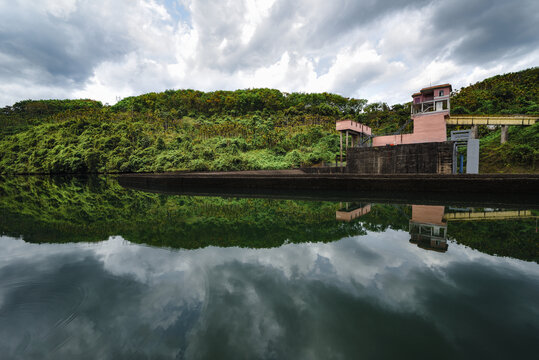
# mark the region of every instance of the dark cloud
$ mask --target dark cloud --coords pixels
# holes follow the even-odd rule
[[[70,87],[75,85],[80,86],[92,75],[95,67],[104,61],[117,60],[136,46],[128,37],[123,28],[124,24],[108,22],[109,14],[101,14],[98,9],[85,2],[79,2],[74,11],[56,16],[38,7],[25,6],[21,3],[15,2],[0,17],[3,24],[0,28],[0,60],[0,67],[4,68],[3,75],[11,79],[20,81],[30,76],[35,83],[53,86],[61,85]],[[115,10],[110,6],[107,10]],[[5,74],[7,67],[9,75]],[[15,58],[17,63],[12,63]],[[119,19],[123,19],[119,13]]]
[[[382,1],[295,1],[277,0],[272,6],[267,17],[259,23],[252,37],[245,45],[239,41],[243,25],[247,19],[242,16],[246,13],[244,8],[231,8],[228,3],[215,4],[209,1],[197,1],[203,11],[196,17],[201,35],[201,60],[211,67],[230,72],[266,66],[275,63],[285,51],[306,55],[327,55],[324,49],[335,52],[341,46],[352,45],[357,42],[350,43],[350,35],[355,31],[360,31],[368,27],[378,20],[397,12],[409,9],[416,9],[426,5],[430,1],[422,0],[404,2],[396,0],[380,2]],[[219,51],[218,47],[225,38],[230,44],[223,52]],[[213,20],[220,15],[223,21],[216,22]],[[297,23],[303,25],[296,28]]]
[[[440,2],[437,6],[429,30],[429,36],[434,40],[431,44],[437,43],[436,49],[456,41],[456,46],[445,56],[460,63],[473,64],[480,66],[490,63],[498,63],[505,58],[518,58],[539,47],[539,2],[531,0],[513,1],[493,0],[479,0],[475,1],[460,0],[448,2]]]
[[[345,95],[397,101],[406,101],[415,89],[394,90],[410,79],[417,83],[440,77],[460,85],[482,79],[469,77],[494,75],[494,71],[515,71],[527,66],[537,65],[539,44],[539,2],[532,0],[503,1],[499,0],[413,0],[409,1],[341,0],[276,0],[264,13],[259,2],[254,8],[244,1],[170,0],[67,1],[19,1],[0,6],[0,106],[28,97],[87,96],[110,103],[117,96],[136,95],[146,91],[191,87],[203,90],[230,89],[264,86],[278,87],[285,91],[330,91]],[[350,57],[335,67],[338,57],[362,49],[369,49],[376,55],[371,63]],[[451,64],[451,70],[441,75],[420,73],[425,69],[439,69],[441,64]],[[277,64],[282,59],[291,59],[288,64]],[[415,77],[429,77],[424,80]]]
[[[307,56],[335,54],[344,46],[355,46],[358,40],[365,41],[362,34],[374,26],[383,29],[384,19],[411,10],[418,11],[411,16],[424,17],[426,27],[415,29],[419,34],[422,44],[410,44],[414,48],[416,61],[427,62],[442,58],[479,66],[508,57],[514,58],[525,55],[539,46],[539,2],[526,0],[513,2],[499,0],[493,1],[484,0],[476,1],[460,0],[456,2],[438,1],[342,1],[323,2],[278,0],[271,8],[269,16],[258,25],[250,41],[242,45],[238,40],[244,20],[240,13],[235,16],[225,16],[226,20],[216,25],[211,16],[200,22],[200,29],[204,40],[201,44],[202,60],[210,67],[229,72],[267,66],[276,62],[286,50]],[[230,45],[223,52],[219,51],[218,46],[225,37]],[[343,86],[342,91],[350,91],[349,86]],[[294,24],[304,24],[295,30]],[[221,11],[211,6],[216,13]],[[359,88],[362,83],[358,83],[355,88]]]

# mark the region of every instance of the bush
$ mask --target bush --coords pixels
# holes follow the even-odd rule
[[[194,159],[189,162],[188,168],[195,171],[205,171],[210,170],[208,164],[208,162],[202,159]]]
[[[156,144],[156,148],[159,150],[165,150],[166,148],[166,146],[164,140],[160,137],[159,137]]]
[[[213,161],[211,165],[211,170],[218,171],[232,171],[245,170],[247,163],[241,156],[228,154],[222,154]]]
[[[297,167],[301,166],[302,162],[302,158],[301,153],[297,150],[293,150],[286,155],[285,158],[286,163],[288,163],[290,167]]]
[[[527,144],[518,144],[513,146],[509,152],[509,155],[512,160],[520,164],[527,165],[532,165],[535,159],[539,158],[539,150],[534,149],[534,148]]]

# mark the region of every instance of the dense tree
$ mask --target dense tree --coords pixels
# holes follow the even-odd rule
[[[410,103],[391,105],[381,102],[368,104],[365,99],[352,99],[329,93],[283,93],[278,90],[261,88],[231,91],[204,92],[192,90],[171,90],[125,98],[112,107],[90,100],[25,100],[0,110],[0,173],[63,173],[201,170],[277,169],[334,161],[338,151],[337,135],[334,130],[335,122],[344,119],[353,119],[372,127],[376,135],[411,132]],[[452,97],[453,113],[516,113],[539,114],[539,67],[523,71],[494,77],[457,91]],[[499,132],[490,133],[483,128],[481,171],[534,171],[539,158],[539,127],[537,125],[523,129],[511,129],[511,142],[499,147]]]

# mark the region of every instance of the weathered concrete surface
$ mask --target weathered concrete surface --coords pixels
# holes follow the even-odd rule
[[[302,171],[307,174],[338,174],[345,173],[346,171],[346,167],[334,166],[336,167],[313,167],[301,168],[301,172]]]
[[[175,195],[264,198],[321,201],[333,201],[371,203],[391,203],[437,205],[450,205],[458,207],[474,206],[479,207],[501,207],[509,209],[539,208],[539,175],[452,175],[448,176],[434,175],[354,175],[347,174],[333,175],[319,175],[303,174],[296,170],[291,172],[281,171],[277,174],[253,171],[248,175],[242,172],[226,173],[177,173],[155,174],[125,174],[117,176],[120,184],[125,187],[138,190]],[[268,181],[258,181],[262,177],[269,177]],[[437,191],[429,190],[439,186]],[[244,180],[235,181],[239,177]]]
[[[467,144],[466,170],[466,173],[471,174],[479,174],[479,158],[480,144],[480,140],[475,138],[470,138],[472,139],[468,139]]]
[[[539,175],[525,174],[452,174],[447,175],[433,174],[401,174],[379,175],[339,174],[307,174],[298,170],[273,172],[271,171],[185,173],[137,174],[126,174],[117,176],[121,185],[130,187],[145,188],[152,186],[164,189],[212,188],[221,189],[260,189],[283,190],[318,190],[364,192],[374,191],[397,192],[415,192],[474,193],[495,194],[518,193],[537,198],[539,194]]]
[[[409,134],[404,134],[384,136],[378,136],[373,138],[373,147],[390,145],[410,144],[432,142],[446,142],[446,121],[445,117],[448,115],[448,111],[434,113],[420,114],[413,115],[413,133]]]
[[[508,125],[502,125],[501,130],[501,142],[502,144],[507,142],[508,140]]]
[[[344,120],[336,123],[336,130],[339,131],[344,131],[349,130],[353,132],[366,134],[367,135],[371,135],[372,133],[372,129],[368,126],[362,124],[351,120]]]
[[[452,174],[453,142],[433,142],[431,143],[425,143],[378,147],[364,148],[354,148],[348,149],[347,156],[347,163],[346,172],[358,174]]]

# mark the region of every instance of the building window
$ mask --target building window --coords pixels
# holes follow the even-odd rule
[[[439,96],[444,96],[444,90],[439,90]]]

